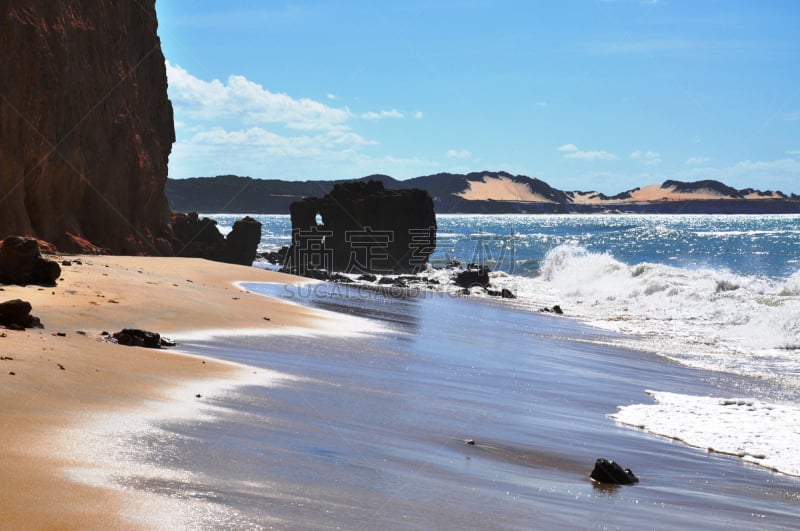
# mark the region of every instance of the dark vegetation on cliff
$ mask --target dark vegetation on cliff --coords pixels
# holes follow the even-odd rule
[[[538,179],[501,172],[476,172],[465,174],[442,173],[400,181],[386,175],[371,175],[354,181],[380,181],[386,190],[418,188],[426,191],[433,199],[436,213],[536,213],[601,212],[611,208],[632,212],[655,213],[761,213],[800,212],[800,198],[778,193],[783,199],[753,200],[744,197],[754,194],[765,197],[773,194],[750,189],[737,190],[717,181],[705,180],[691,183],[667,180],[661,186],[666,189],[675,186],[677,191],[687,193],[712,189],[726,199],[712,200],[687,199],[682,201],[612,204],[629,200],[638,188],[611,196],[597,193],[591,195],[609,203],[605,205],[577,204],[568,193],[557,189]],[[301,181],[264,180],[230,175],[177,180],[168,179],[166,189],[171,205],[178,210],[211,213],[242,213],[287,214],[292,203],[306,197],[322,196],[330,192],[335,185],[351,181]],[[528,186],[531,192],[545,198],[549,202],[536,202],[483,200],[468,200],[456,195],[469,188],[471,182],[482,181],[485,177],[508,179]]]

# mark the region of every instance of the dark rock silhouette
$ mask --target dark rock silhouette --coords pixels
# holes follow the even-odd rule
[[[0,325],[15,329],[20,329],[36,327],[42,327],[40,320],[36,317],[29,314],[33,308],[29,302],[18,299],[14,299],[0,303]]]
[[[169,346],[175,346],[175,343],[168,339],[162,337],[159,333],[137,329],[125,329],[111,335],[119,344],[127,346],[136,346],[148,348],[159,348]]]
[[[249,216],[247,216],[234,223],[232,230],[225,239],[225,248],[222,257],[222,261],[229,263],[233,263],[243,265],[251,265],[256,257],[258,245],[261,243],[261,234],[262,224]]]
[[[493,296],[500,297],[506,299],[514,299],[517,297],[510,290],[506,288],[502,288],[501,290],[492,290],[487,288],[487,294]]]
[[[216,254],[220,254],[224,248],[224,238],[217,228],[217,222],[208,218],[200,218],[196,212],[187,213],[172,213],[172,226],[176,244],[174,248],[176,256],[199,257],[206,257]]]
[[[172,245],[177,256],[206,258],[229,263],[244,265],[252,265],[257,253],[257,248],[261,240],[261,232],[262,224],[251,217],[246,217],[235,222],[232,230],[226,237],[222,235],[217,227],[217,222],[208,218],[199,218],[197,213],[192,212],[188,214],[178,213],[172,213],[172,227],[174,234]]]
[[[288,246],[282,246],[279,250],[275,251],[269,251],[263,252],[258,254],[262,259],[270,263],[275,265],[279,265],[283,266],[285,263],[289,248]]]
[[[458,273],[454,280],[456,284],[464,288],[470,288],[476,286],[487,288],[490,283],[489,274],[490,270],[488,266],[482,265],[469,264],[468,268]]]
[[[169,208],[165,193],[168,157],[175,139],[172,106],[168,99],[165,61],[157,34],[155,1],[113,2],[94,0],[1,0],[0,5],[0,188],[0,237],[11,234],[27,235],[52,242],[71,252],[86,244],[118,254],[151,254],[164,249],[169,236]]]
[[[286,270],[303,276],[313,269],[354,273],[413,273],[424,269],[436,243],[436,222],[432,198],[421,189],[386,190],[380,181],[357,181],[336,184],[330,193],[321,198],[308,198],[292,203],[290,210],[292,224],[293,240],[287,256]]]
[[[638,483],[638,479],[630,469],[624,469],[617,463],[607,459],[601,458],[597,460],[594,468],[590,475],[591,478],[601,484],[622,485],[630,485]]]
[[[0,242],[0,283],[26,285],[30,284],[53,285],[61,274],[61,266],[55,261],[46,259],[40,255],[38,240],[11,236]]]

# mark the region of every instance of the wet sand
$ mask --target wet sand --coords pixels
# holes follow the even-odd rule
[[[353,298],[321,296],[287,283],[297,279],[259,270],[192,260],[83,257],[84,265],[66,268],[57,288],[5,287],[0,299],[29,299],[47,329],[10,333],[0,339],[0,354],[15,359],[0,361],[0,475],[0,515],[8,528],[236,528],[529,529],[533,528],[792,529],[800,512],[800,481],[615,424],[606,416],[621,405],[646,402],[645,389],[720,396],[770,393],[767,383],[685,368],[655,356],[602,345],[597,331],[571,321],[448,296],[418,299],[384,298],[371,291]],[[99,341],[99,332],[131,326],[172,334],[191,355],[118,346]],[[639,486],[600,488],[587,477],[597,457],[613,458],[639,475]],[[284,282],[265,294],[287,296],[313,309],[265,298],[229,280]],[[229,338],[196,337],[194,330],[229,329]],[[340,320],[313,307],[374,321]]]
[[[305,309],[244,292],[231,283],[235,280],[294,282],[294,278],[263,270],[192,259],[88,256],[68,258],[73,265],[63,267],[62,278],[55,287],[1,285],[0,302],[18,298],[29,301],[46,328],[21,331],[0,330],[0,518],[0,527],[15,529],[115,529],[169,522],[168,514],[159,514],[152,495],[103,488],[70,480],[70,469],[91,469],[103,449],[87,445],[99,415],[111,413],[121,420],[166,409],[182,410],[189,414],[198,408],[196,393],[253,380],[252,370],[227,363],[201,359],[172,351],[125,347],[102,341],[102,331],[114,332],[126,327],[147,329],[168,335],[187,330],[215,328],[260,330],[294,328],[326,323],[325,319]]]
[[[298,289],[299,302],[377,319],[386,330],[372,337],[309,339],[289,336],[243,337],[186,344],[192,351],[291,375],[279,385],[265,387],[254,385],[234,390],[207,403],[209,417],[202,422],[166,421],[152,438],[140,442],[134,461],[182,474],[192,470],[195,476],[180,483],[138,473],[120,481],[138,489],[164,493],[215,508],[205,522],[210,526],[274,526],[279,528],[416,529],[581,529],[592,528],[653,529],[793,529],[800,514],[800,481],[743,463],[735,458],[707,452],[615,424],[607,415],[621,405],[648,401],[644,389],[722,396],[770,393],[768,383],[682,367],[657,356],[603,345],[600,332],[565,319],[533,314],[460,298],[386,299],[363,293],[354,299],[312,296]],[[588,479],[595,458],[611,458],[634,470],[641,480],[635,487],[602,487]],[[278,286],[271,294],[290,294],[293,290]]]

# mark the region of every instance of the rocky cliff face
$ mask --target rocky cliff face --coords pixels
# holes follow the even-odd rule
[[[100,0],[0,0],[0,239],[8,234],[29,235],[55,243],[64,251],[86,241],[119,254],[169,252],[169,209],[164,191],[168,158],[174,138],[172,106],[168,99],[165,63],[157,33],[155,0],[118,1]]]

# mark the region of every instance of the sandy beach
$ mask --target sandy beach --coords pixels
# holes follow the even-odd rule
[[[207,360],[170,351],[121,346],[103,339],[102,333],[137,328],[168,334],[203,329],[256,329],[313,326],[315,312],[237,289],[230,279],[246,281],[294,282],[297,278],[249,267],[234,266],[197,259],[105,256],[71,257],[55,287],[2,285],[0,301],[20,298],[30,302],[45,328],[20,331],[0,330],[0,478],[0,527],[17,529],[32,528],[130,528],[132,506],[148,504],[131,493],[124,494],[76,483],[66,477],[65,468],[90,466],[94,456],[80,450],[80,428],[99,412],[135,410],[147,401],[169,406],[172,401],[183,400],[190,406],[199,399],[193,393],[177,399],[173,390],[194,384],[200,395],[205,381],[239,381],[246,370],[240,366]],[[64,441],[61,435],[69,433],[72,441]]]
[[[431,292],[390,296],[333,283],[305,284],[302,279],[259,269],[191,259],[71,256],[56,287],[2,286],[0,300],[20,298],[31,302],[45,329],[2,330],[0,372],[0,529],[345,528],[349,529],[626,528],[693,529],[795,528],[799,495],[797,480],[716,452],[706,451],[619,425],[608,417],[621,406],[647,402],[646,389],[697,396],[769,396],[770,382],[684,367],[657,355],[612,346],[603,332],[568,319],[541,315],[500,302]],[[144,328],[179,339],[178,348],[158,350],[121,346],[104,341],[102,333],[128,327]],[[635,471],[641,481],[636,487],[611,488],[594,485],[588,475],[597,457],[613,458]]]

